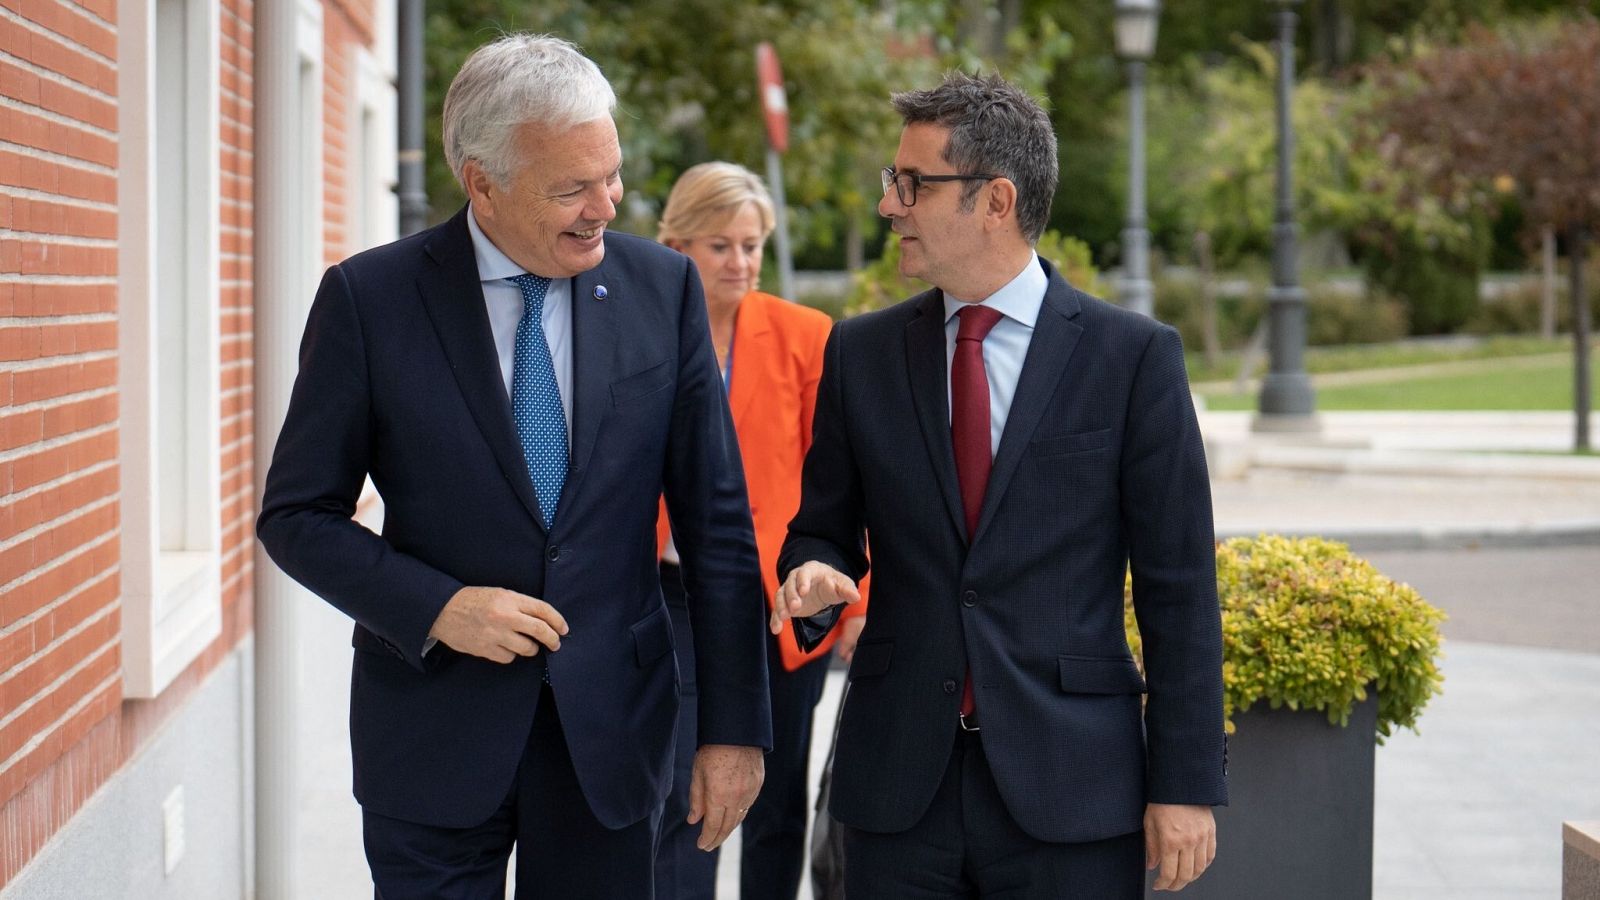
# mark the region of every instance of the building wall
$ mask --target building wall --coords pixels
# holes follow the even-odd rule
[[[122,755],[118,543],[119,497],[116,286],[117,182],[116,13],[114,0],[95,0],[78,5],[32,0],[0,2],[0,497],[0,737],[0,883],[7,881],[117,767]]]
[[[244,765],[249,745],[248,698],[252,657],[248,639],[213,670],[132,759],[126,761],[1,893],[8,900],[82,900],[89,898],[216,900],[250,896],[248,857],[250,844],[240,810],[248,805],[249,778]],[[180,788],[185,821],[182,854],[169,873],[166,868],[167,837],[164,831],[163,806]]]
[[[219,167],[216,284],[218,522],[220,634],[152,699],[130,699],[123,678],[123,613],[129,601],[124,544],[135,533],[123,517],[125,502],[149,484],[126,460],[129,399],[118,391],[131,351],[119,345],[119,320],[130,308],[118,285],[119,186],[126,197],[123,136],[128,101],[119,97],[119,0],[0,0],[0,889],[15,879],[48,896],[43,875],[17,879],[46,843],[80,847],[83,835],[104,834],[109,814],[159,817],[160,809],[130,810],[178,783],[249,782],[251,745],[229,724],[226,759],[198,760],[172,749],[170,734],[207,732],[182,723],[251,720],[248,638],[253,620],[253,283],[253,8],[251,0],[214,0],[219,36],[217,133],[212,146]],[[333,262],[358,248],[351,230],[351,181],[363,168],[348,161],[355,105],[357,48],[374,46],[382,15],[374,0],[325,0],[324,21],[325,261]],[[213,790],[193,810],[190,830],[242,822],[248,810],[247,790],[232,790],[220,806]],[[218,830],[231,838],[248,871],[248,827]]]

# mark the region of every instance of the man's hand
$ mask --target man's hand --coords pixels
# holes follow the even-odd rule
[[[771,632],[775,635],[782,633],[783,623],[791,618],[808,618],[833,605],[859,602],[860,594],[853,581],[827,564],[816,561],[809,561],[791,571],[778,593],[769,624]]]
[[[706,852],[719,847],[743,820],[758,794],[764,778],[764,759],[761,747],[725,745],[705,745],[700,748],[695,757],[689,794],[690,808],[687,823],[692,825],[704,819],[701,835],[696,846]]]
[[[840,636],[835,646],[838,657],[844,664],[850,664],[866,622],[865,616],[852,616],[843,620],[840,626]]]
[[[1148,869],[1161,868],[1153,887],[1157,891],[1177,891],[1197,879],[1213,861],[1216,851],[1216,828],[1211,808],[1206,806],[1162,804],[1147,804],[1144,827]]]
[[[560,638],[569,632],[567,622],[556,609],[544,601],[505,589],[482,587],[464,587],[452,596],[440,613],[429,632],[429,636],[460,652],[507,664],[518,657],[536,656],[541,644],[551,651],[560,649]]]

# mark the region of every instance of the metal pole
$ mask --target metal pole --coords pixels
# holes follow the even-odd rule
[[[1269,370],[1263,381],[1253,428],[1258,431],[1315,431],[1321,428],[1315,417],[1314,393],[1303,363],[1306,340],[1306,294],[1299,283],[1297,268],[1297,231],[1294,218],[1292,100],[1294,73],[1294,38],[1296,15],[1292,7],[1300,0],[1280,0],[1279,17],[1277,115],[1278,152],[1276,220],[1274,230],[1273,285],[1269,292]]]
[[[1149,234],[1146,225],[1145,103],[1145,63],[1141,60],[1128,60],[1127,65],[1130,89],[1129,98],[1130,135],[1129,158],[1129,185],[1127,219],[1123,235],[1123,277],[1118,290],[1124,307],[1149,317],[1154,317],[1153,290],[1149,269]]]
[[[769,145],[767,152],[767,175],[775,213],[775,246],[779,279],[779,294],[790,301],[797,299],[794,290],[794,274],[787,222],[786,207],[780,153]]]
[[[1589,343],[1591,326],[1588,300],[1584,283],[1584,260],[1588,234],[1584,225],[1571,228],[1569,257],[1575,350],[1574,366],[1575,388],[1575,451],[1586,452],[1591,449],[1589,422],[1592,406]]]
[[[424,56],[423,47],[424,29],[423,0],[399,0],[397,28],[397,80],[398,170],[399,234],[404,236],[421,230],[427,226],[429,208],[424,176]]]

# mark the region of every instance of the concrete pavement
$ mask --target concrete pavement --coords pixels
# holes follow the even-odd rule
[[[1390,576],[1409,581],[1453,617],[1446,625],[1445,692],[1422,714],[1420,735],[1402,732],[1377,752],[1375,896],[1383,899],[1556,897],[1560,881],[1560,821],[1600,818],[1600,767],[1593,764],[1600,737],[1600,592],[1587,587],[1600,572],[1600,459],[1550,456],[1570,439],[1571,418],[1557,414],[1324,414],[1324,435],[1316,441],[1252,436],[1245,413],[1206,413],[1201,418],[1211,459],[1218,535],[1270,532],[1333,535],[1349,540]],[[301,730],[307,780],[301,791],[301,897],[354,898],[372,895],[361,852],[359,811],[350,797],[345,712],[350,654],[348,621],[323,603],[307,603],[316,643],[305,647]],[[821,760],[844,675],[834,672],[820,706],[813,760]],[[723,854],[718,897],[736,898],[736,835]]]

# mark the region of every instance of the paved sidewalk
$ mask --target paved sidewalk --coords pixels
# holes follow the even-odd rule
[[[1524,451],[1559,451],[1570,438],[1571,418],[1555,414],[1332,414],[1324,416],[1325,432],[1316,442],[1251,436],[1246,414],[1209,412],[1201,418],[1212,460],[1218,534],[1283,533],[1330,534],[1349,539],[1362,553],[1401,554],[1432,547],[1564,547],[1555,559],[1575,569],[1559,586],[1528,589],[1562,596],[1542,606],[1508,595],[1503,607],[1484,610],[1511,623],[1530,608],[1560,619],[1551,629],[1500,627],[1490,615],[1473,614],[1480,628],[1446,644],[1446,690],[1421,716],[1421,734],[1401,733],[1377,752],[1375,896],[1383,899],[1554,897],[1560,882],[1560,820],[1600,818],[1600,767],[1592,763],[1600,740],[1600,652],[1555,651],[1547,646],[1600,647],[1595,616],[1572,581],[1596,576],[1594,545],[1600,545],[1600,459],[1530,455]],[[311,642],[303,651],[303,766],[300,897],[355,898],[371,896],[361,849],[359,811],[351,798],[346,713],[350,653],[348,621],[325,604],[307,600]],[[813,760],[821,760],[844,674],[833,672],[819,709]],[[724,852],[718,896],[736,898],[736,836]],[[1429,600],[1448,609],[1458,582],[1441,581]],[[1562,644],[1548,636],[1552,629],[1572,639]]]

